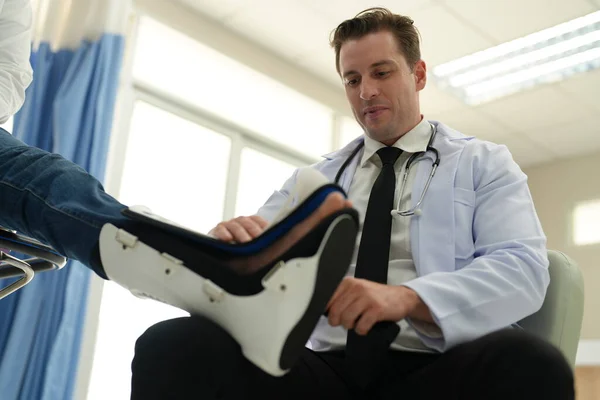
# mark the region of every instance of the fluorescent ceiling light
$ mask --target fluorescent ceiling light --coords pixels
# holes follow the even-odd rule
[[[600,67],[600,10],[587,15],[509,42],[460,58],[438,66],[433,69],[432,76],[441,88],[454,93],[471,105],[479,104],[541,84],[563,80],[572,75]]]

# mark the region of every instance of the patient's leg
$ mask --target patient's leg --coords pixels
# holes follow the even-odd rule
[[[54,248],[57,252],[71,259],[78,260],[95,271],[99,276],[106,278],[98,256],[97,246],[101,228],[104,224],[109,223],[119,226],[125,226],[130,220],[120,212],[127,207],[105,192],[100,182],[79,166],[59,155],[42,150],[24,143],[0,128],[0,226],[15,230],[21,234],[35,239]]]

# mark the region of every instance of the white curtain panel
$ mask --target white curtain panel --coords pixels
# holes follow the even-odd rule
[[[132,5],[131,0],[38,0],[33,2],[34,10],[34,27],[32,35],[34,49],[38,47],[40,43],[45,42],[49,43],[53,51],[64,49],[77,49],[82,41],[96,41],[104,34],[114,34],[125,35],[127,27],[127,23],[131,14]]]

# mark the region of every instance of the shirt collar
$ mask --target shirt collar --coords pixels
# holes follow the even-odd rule
[[[431,127],[429,122],[423,117],[420,122],[412,129],[397,140],[393,145],[407,153],[413,153],[426,150],[431,134]],[[364,142],[365,142],[363,155],[359,166],[364,167],[368,161],[372,159],[376,152],[380,149],[387,146],[386,145],[371,138],[364,134]],[[380,160],[377,158],[376,163]]]

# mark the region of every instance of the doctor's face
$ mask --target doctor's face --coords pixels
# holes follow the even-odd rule
[[[356,119],[369,137],[387,145],[391,145],[420,122],[419,92],[426,86],[426,65],[422,60],[418,61],[411,70],[392,33],[385,31],[365,35],[359,39],[349,40],[342,45],[340,51],[340,73],[344,83],[346,94]]]

